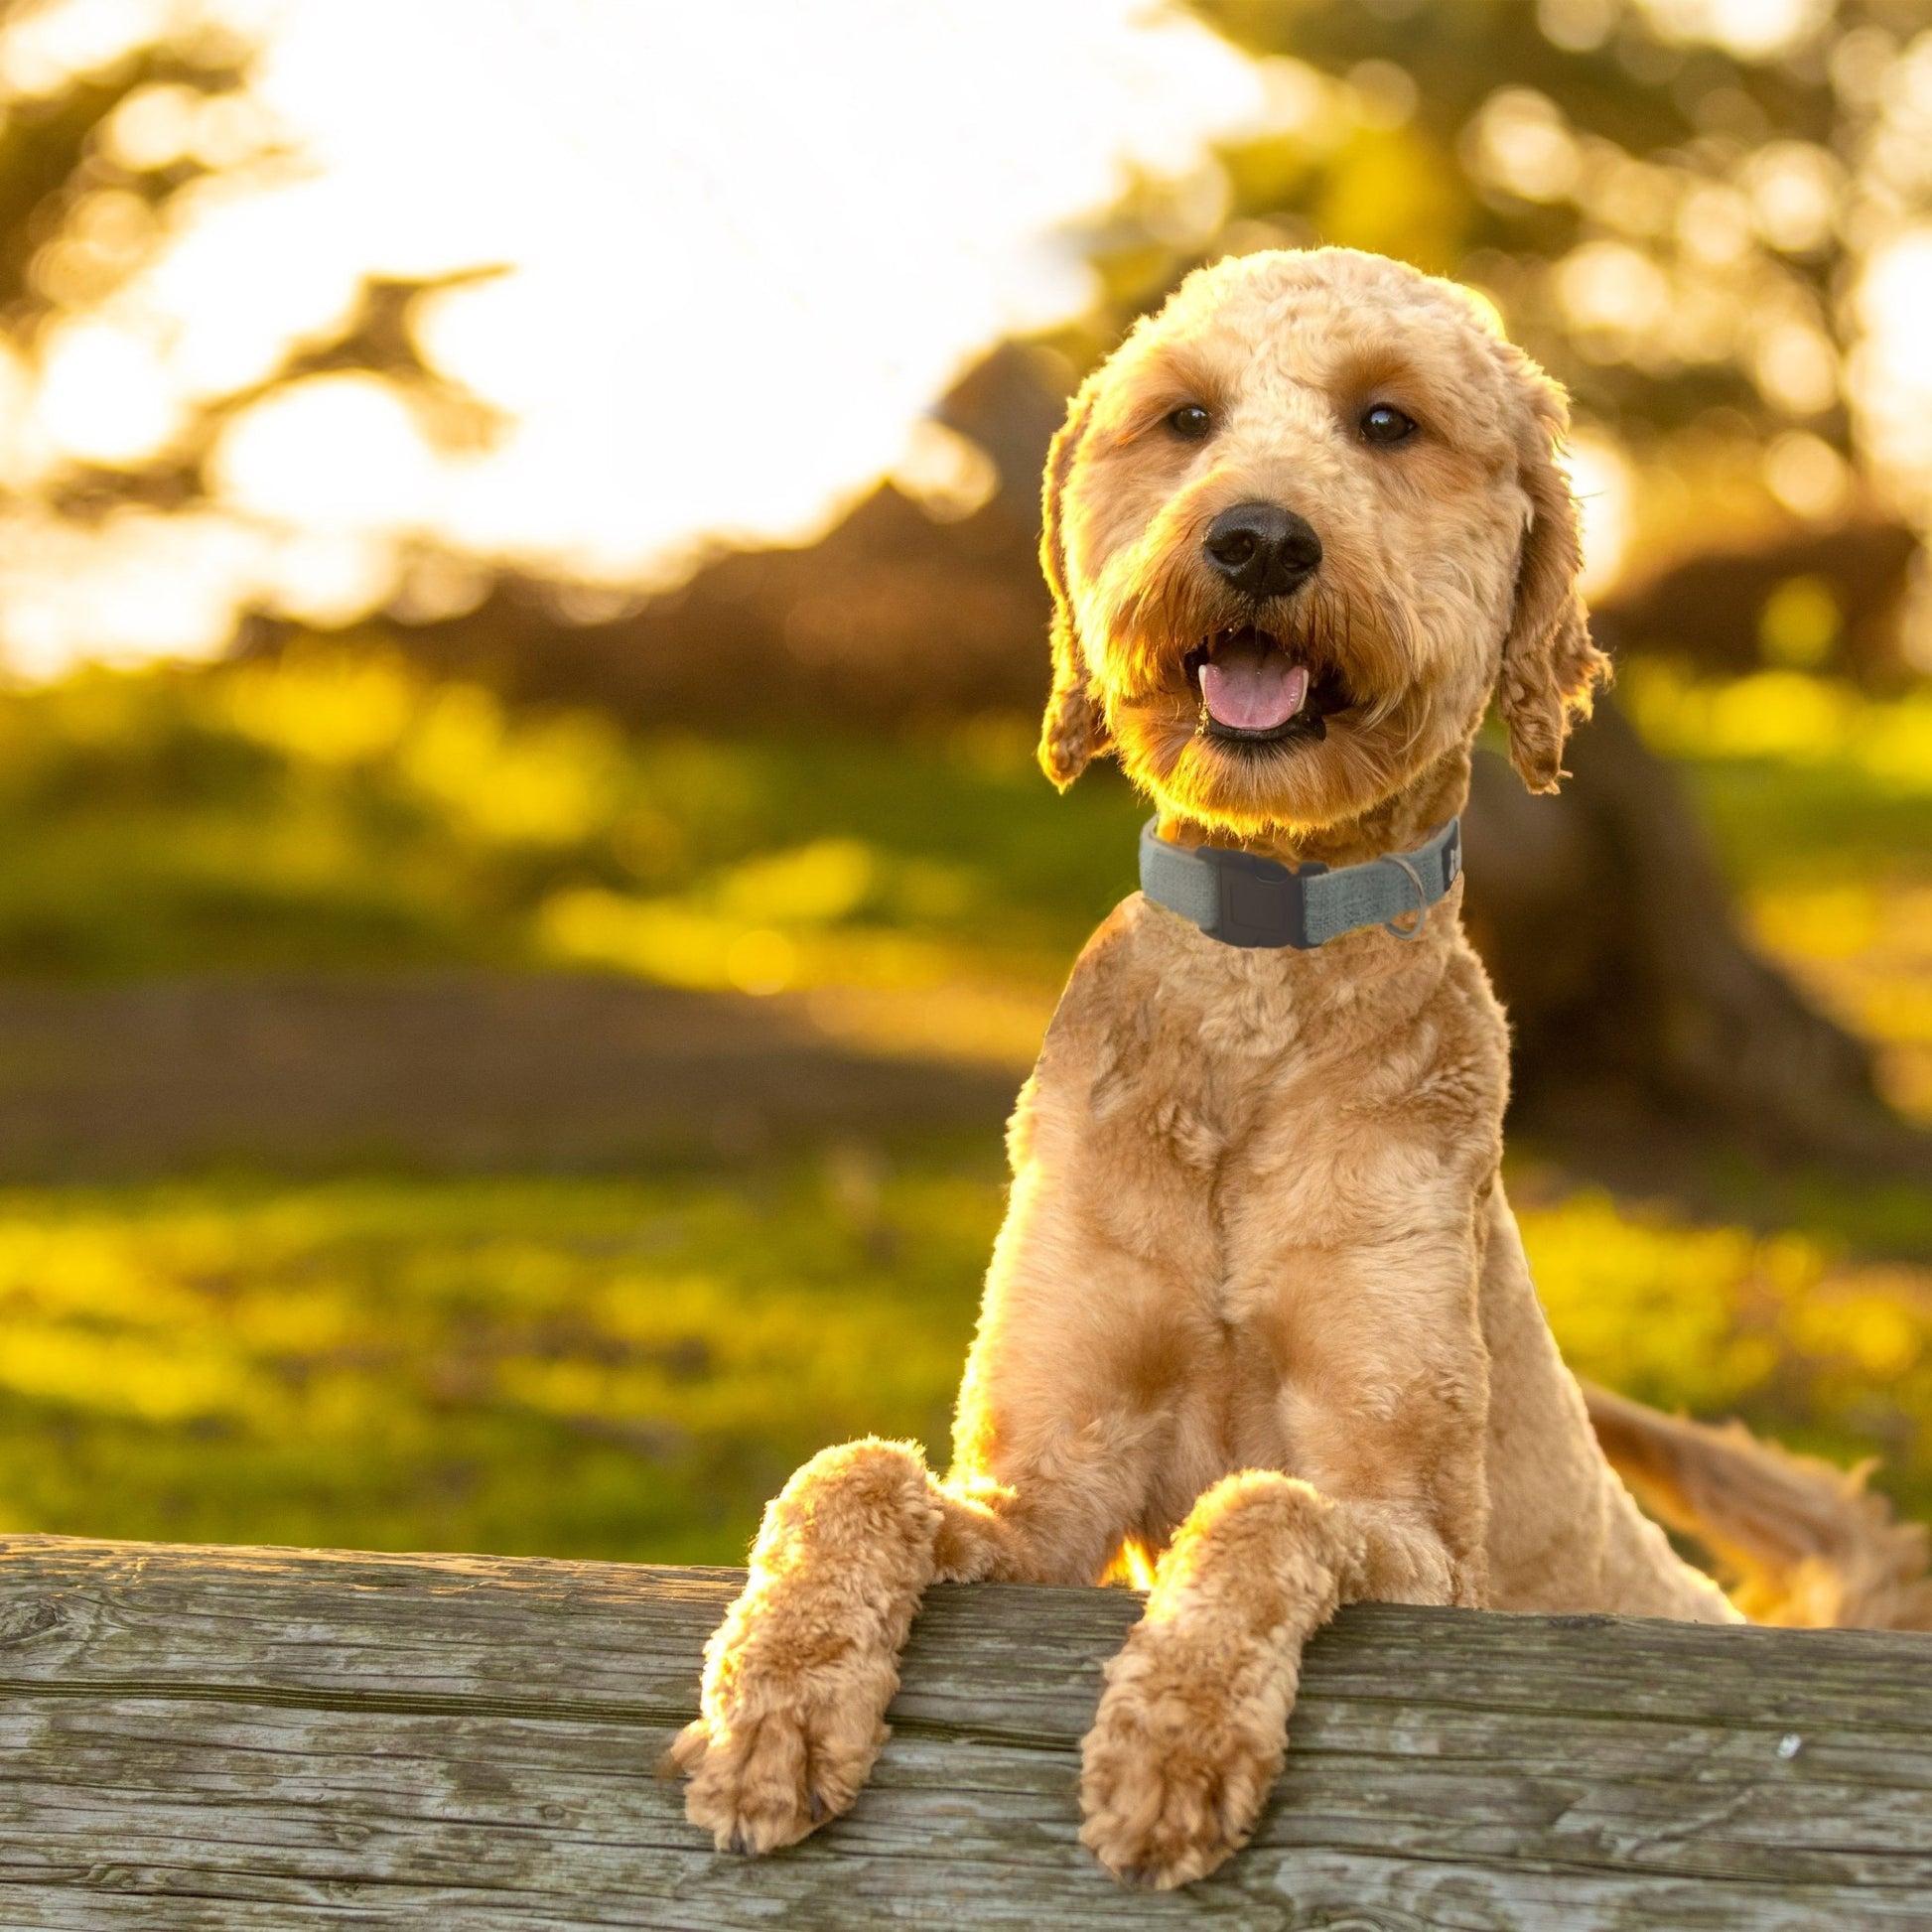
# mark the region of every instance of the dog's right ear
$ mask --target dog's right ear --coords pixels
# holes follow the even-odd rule
[[[1073,400],[1066,419],[1050,445],[1042,488],[1041,567],[1054,604],[1050,630],[1052,681],[1037,752],[1039,765],[1058,789],[1065,790],[1106,743],[1102,712],[1091,695],[1089,670],[1067,587],[1062,501],[1065,485],[1092,414],[1093,398],[1085,388]]]

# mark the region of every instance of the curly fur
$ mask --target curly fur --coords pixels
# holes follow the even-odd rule
[[[1406,940],[1369,928],[1306,953],[1231,949],[1135,895],[1102,925],[1076,964],[1009,1129],[1014,1182],[958,1403],[952,1472],[937,1481],[911,1447],[870,1443],[827,1452],[799,1472],[765,1517],[745,1592],[707,1652],[702,1715],[679,1745],[691,1816],[723,1846],[767,1850],[849,1804],[879,1745],[900,1641],[929,1580],[1095,1582],[1132,1551],[1159,1558],[1145,1616],[1112,1666],[1083,1757],[1084,1842],[1121,1877],[1164,1888],[1201,1876],[1247,1839],[1282,1760],[1303,1645],[1339,1604],[1360,1598],[1735,1620],[1739,1612],[1641,1516],[1601,1450],[1539,1308],[1498,1174],[1507,1073],[1506,1026],[1458,922],[1459,885]],[[1062,786],[1106,747],[1158,803],[1165,836],[1340,864],[1414,846],[1463,804],[1472,737],[1493,694],[1527,783],[1554,786],[1569,724],[1603,671],[1579,603],[1577,515],[1558,459],[1562,395],[1454,287],[1359,253],[1266,253],[1199,271],[1085,383],[1048,462],[1042,557],[1057,609],[1041,764]],[[1262,613],[1302,657],[1342,679],[1348,698],[1321,739],[1231,747],[1200,732],[1186,654],[1242,609],[1202,556],[1201,533],[1220,509],[1260,498],[1296,510],[1317,528],[1325,552],[1315,581]],[[1400,406],[1421,426],[1401,447],[1369,447],[1356,428],[1372,400]],[[1214,433],[1189,443],[1166,427],[1183,402],[1209,409]]]

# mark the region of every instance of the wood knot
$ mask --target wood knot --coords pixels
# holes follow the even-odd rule
[[[25,1644],[48,1632],[67,1628],[68,1618],[55,1598],[43,1597],[31,1601],[15,1603],[0,1611],[0,1644],[9,1645]]]

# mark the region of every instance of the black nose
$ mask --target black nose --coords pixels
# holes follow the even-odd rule
[[[1213,518],[1202,541],[1209,560],[1236,590],[1255,599],[1283,595],[1297,587],[1320,562],[1323,548],[1314,529],[1300,515],[1271,504],[1254,501],[1229,508]]]

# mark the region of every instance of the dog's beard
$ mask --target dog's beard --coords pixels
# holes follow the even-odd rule
[[[1111,665],[1127,695],[1142,695],[1184,674],[1190,655],[1220,637],[1250,626],[1293,648],[1299,658],[1312,653],[1330,659],[1348,624],[1344,597],[1336,583],[1321,575],[1283,597],[1255,599],[1239,593],[1196,561],[1197,545],[1190,530],[1177,542],[1149,541],[1115,562],[1103,575],[1087,616],[1097,630],[1111,641]]]
[[[1241,596],[1190,563],[1176,563],[1174,549],[1162,548],[1152,565],[1132,574],[1119,594],[1097,600],[1095,628],[1106,637],[1107,680],[1117,701],[1168,711],[1182,702],[1202,735],[1227,744],[1283,742],[1295,738],[1321,739],[1328,720],[1355,707],[1363,697],[1348,666],[1359,625],[1339,577],[1316,578],[1285,596],[1257,600]]]
[[[1248,829],[1263,823],[1328,823],[1355,815],[1397,786],[1426,736],[1432,713],[1417,644],[1399,600],[1347,582],[1332,568],[1288,596],[1255,603],[1205,581],[1198,568],[1179,565],[1145,571],[1109,613],[1106,693],[1110,734],[1127,771],[1161,803],[1193,818]]]

